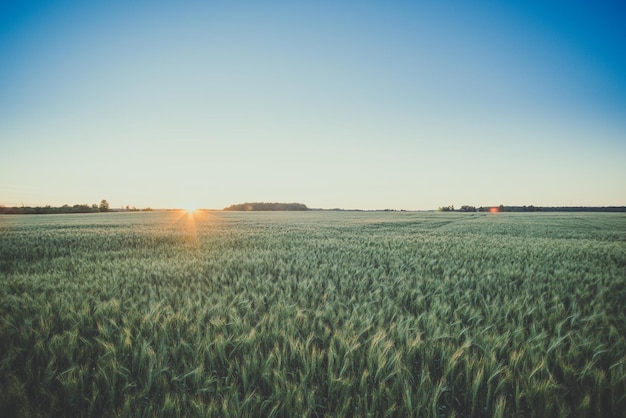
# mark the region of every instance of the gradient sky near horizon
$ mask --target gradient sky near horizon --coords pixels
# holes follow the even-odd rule
[[[5,1],[0,2],[0,204],[8,206],[110,202],[111,206],[220,208],[245,201],[302,202],[313,208],[430,209],[445,205],[626,205],[626,4],[606,1],[422,1],[266,2],[180,1]]]

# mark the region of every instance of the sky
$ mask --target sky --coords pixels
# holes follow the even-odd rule
[[[626,206],[626,16],[626,4],[618,1],[320,1],[310,2],[200,1],[51,1],[1,0],[0,5],[0,205],[29,206],[109,202],[111,207],[166,208],[188,207],[219,208],[242,202],[300,202],[314,208],[423,210],[451,205]]]

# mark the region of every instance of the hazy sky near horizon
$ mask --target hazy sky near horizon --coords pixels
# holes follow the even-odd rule
[[[11,1],[0,1],[0,204],[7,206],[111,202],[111,206],[220,208],[245,201],[303,202],[310,207],[429,209],[444,205],[626,205],[626,16],[626,4],[616,1],[475,1],[224,2],[220,1]]]

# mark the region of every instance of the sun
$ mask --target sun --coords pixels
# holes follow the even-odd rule
[[[192,217],[199,212],[199,208],[197,205],[193,204],[187,204],[181,207],[182,211],[182,212]]]
[[[188,217],[193,219],[194,217],[198,212],[198,208],[194,206],[187,206],[182,209],[183,211],[183,213],[187,214]]]

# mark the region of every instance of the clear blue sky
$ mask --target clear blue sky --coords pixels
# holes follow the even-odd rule
[[[220,208],[244,201],[302,202],[311,207],[430,209],[445,205],[626,205],[626,17],[624,2],[478,1],[231,2],[221,1],[5,1],[0,2],[0,203],[6,206],[111,202],[111,206]]]

